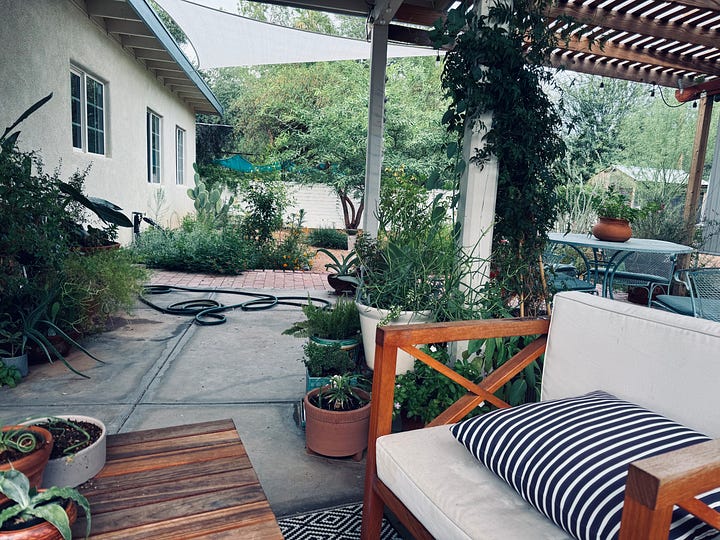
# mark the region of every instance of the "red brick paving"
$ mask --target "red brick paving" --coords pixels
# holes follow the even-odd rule
[[[305,290],[332,290],[327,281],[327,273],[315,272],[268,270],[260,270],[246,271],[239,275],[229,276],[225,275],[199,274],[160,270],[153,270],[150,281],[151,284],[187,287],[224,288],[233,289],[282,289]]]

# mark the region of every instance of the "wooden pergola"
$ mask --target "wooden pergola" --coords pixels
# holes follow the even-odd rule
[[[720,90],[720,0],[558,0],[547,8],[547,24],[560,35],[566,17],[571,17],[578,24],[567,41],[560,39],[550,58],[550,65],[572,71],[673,88],[679,101],[700,99],[700,106],[685,211],[686,224],[694,223],[707,144],[713,99],[708,99]],[[261,0],[265,3],[366,17],[373,30],[373,47],[366,184],[366,201],[376,200],[379,195],[379,182],[382,151],[382,117],[386,55],[383,51],[389,41],[430,46],[427,30],[457,3],[453,0],[299,0]],[[466,194],[465,226],[474,230],[466,240],[466,245],[492,228],[492,219],[474,219],[468,209],[490,195],[494,215],[493,181],[486,178],[481,183],[485,186],[476,194]],[[367,230],[374,231],[373,211],[368,207],[364,224]],[[485,200],[482,212],[487,214],[490,209]],[[467,189],[472,189],[473,182],[466,182]]]

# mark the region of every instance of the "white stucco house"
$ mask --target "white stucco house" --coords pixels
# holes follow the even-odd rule
[[[195,114],[222,114],[221,106],[206,84],[194,69],[145,0],[0,0],[2,11],[0,28],[0,130],[9,125],[31,105],[52,91],[53,98],[21,125],[20,148],[40,153],[48,171],[60,167],[62,179],[91,165],[85,186],[87,194],[107,199],[121,206],[128,217],[135,211],[158,216],[158,192],[163,196],[162,215],[166,224],[176,223],[179,217],[194,209],[185,191],[194,184],[192,164],[195,160]],[[131,230],[122,230],[120,240],[127,243],[131,237]]]

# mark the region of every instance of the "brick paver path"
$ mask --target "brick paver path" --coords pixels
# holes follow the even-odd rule
[[[283,289],[306,290],[332,290],[327,281],[327,273],[315,272],[268,270],[262,270],[246,271],[239,275],[231,275],[200,274],[161,270],[153,270],[150,281],[151,284],[187,287],[242,289]]]

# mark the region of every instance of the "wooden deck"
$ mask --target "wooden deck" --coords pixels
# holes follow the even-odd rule
[[[231,419],[174,427],[118,434],[107,437],[107,463],[97,476],[79,488],[90,501],[92,513],[91,538],[125,540],[211,538],[282,539],[282,534],[241,441]],[[81,517],[73,528],[75,537],[81,538],[85,529],[85,520]]]

